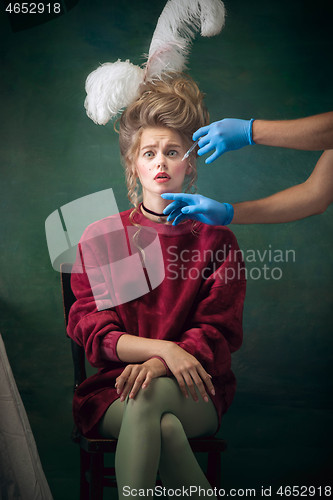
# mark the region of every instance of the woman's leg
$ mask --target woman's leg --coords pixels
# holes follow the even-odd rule
[[[163,485],[168,489],[180,489],[185,488],[188,492],[191,486],[207,490],[212,488],[198,463],[189,443],[183,427],[179,419],[173,413],[167,413],[162,416],[161,423],[161,452],[159,468],[159,472]],[[191,498],[199,498],[199,495],[192,493]],[[215,496],[210,496],[210,498],[215,498]]]
[[[182,394],[177,382],[174,378],[161,377],[153,380],[148,388],[140,391],[133,400],[129,399],[122,403],[118,400],[110,406],[101,422],[100,430],[103,435],[118,437],[118,442],[116,456],[116,470],[119,493],[119,498],[123,498],[123,486],[139,489],[154,488],[158,467],[164,485],[170,488],[196,486],[204,488],[211,488],[196,460],[186,438],[212,434],[216,431],[218,421],[216,411],[212,402],[205,403],[200,396],[197,403],[190,396],[187,400]]]

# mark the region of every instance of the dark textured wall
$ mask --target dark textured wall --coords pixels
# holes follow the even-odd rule
[[[7,16],[2,11],[0,29],[2,64],[1,93],[1,225],[0,326],[15,377],[29,417],[47,478],[56,500],[76,499],[78,484],[78,457],[76,447],[70,443],[72,374],[69,346],[64,332],[59,277],[50,265],[44,233],[44,222],[48,215],[62,205],[93,192],[112,187],[121,211],[128,207],[116,136],[110,124],[105,127],[97,126],[87,118],[83,107],[85,78],[99,63],[128,58],[137,65],[142,62],[164,0],[146,1],[81,0],[67,14],[29,29],[12,32]],[[332,214],[332,206],[324,214],[301,221],[279,225],[232,226],[247,259],[249,278],[244,318],[244,347],[234,357],[234,367],[238,380],[238,392],[233,405],[224,420],[220,432],[229,442],[229,450],[223,461],[223,483],[225,487],[244,488],[274,485],[327,484],[331,462],[332,428]],[[286,119],[332,110],[332,60],[333,46],[331,32],[332,4],[324,1],[283,0],[278,2],[226,0],[228,15],[225,29],[219,37],[195,40],[189,62],[190,72],[206,94],[212,121],[224,117]],[[219,200],[232,202],[261,197],[304,181],[313,169],[321,152],[299,152],[257,146],[226,154],[210,166],[200,165],[198,188],[201,193]],[[287,249],[295,252],[295,262],[269,262],[268,250],[281,252],[285,261]],[[282,270],[281,280],[272,279],[271,272],[275,266]],[[263,265],[269,266],[268,279],[264,279]],[[250,261],[251,250],[255,252],[255,262]]]

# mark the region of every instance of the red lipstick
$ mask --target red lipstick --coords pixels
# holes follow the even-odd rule
[[[172,178],[165,172],[159,172],[154,178],[154,179],[156,182],[161,183],[166,182]]]

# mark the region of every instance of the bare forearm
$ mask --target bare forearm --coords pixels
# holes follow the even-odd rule
[[[124,334],[118,340],[116,349],[118,357],[122,361],[130,363],[138,363],[146,361],[154,356],[159,356],[163,358],[169,346],[170,342],[156,339],[148,339],[132,335]]]
[[[319,159],[311,175],[305,182],[262,199],[234,204],[234,217],[232,223],[237,224],[266,223],[280,223],[293,221],[324,212],[329,205],[333,202],[333,150],[328,150],[323,153]]]
[[[333,148],[333,112],[330,112],[294,120],[272,121],[262,120],[255,120],[253,123],[253,139],[256,144],[305,150],[324,150]]]
[[[313,215],[312,210],[302,192],[304,185],[302,184],[277,193],[269,197],[257,200],[243,202],[234,204],[234,213],[233,224],[253,224],[282,223],[304,218]],[[297,194],[301,195],[297,198]]]

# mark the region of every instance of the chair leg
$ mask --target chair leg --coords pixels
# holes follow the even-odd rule
[[[207,478],[209,482],[214,489],[215,486],[218,490],[220,488],[220,484],[221,464],[221,456],[220,452],[209,452],[208,455],[207,474]]]
[[[90,481],[89,496],[89,500],[103,500],[103,488],[104,466],[104,458],[103,453],[91,453],[90,470]]]
[[[90,468],[90,458],[89,453],[88,453],[80,447],[80,500],[89,500],[89,483],[87,479],[87,474]]]

